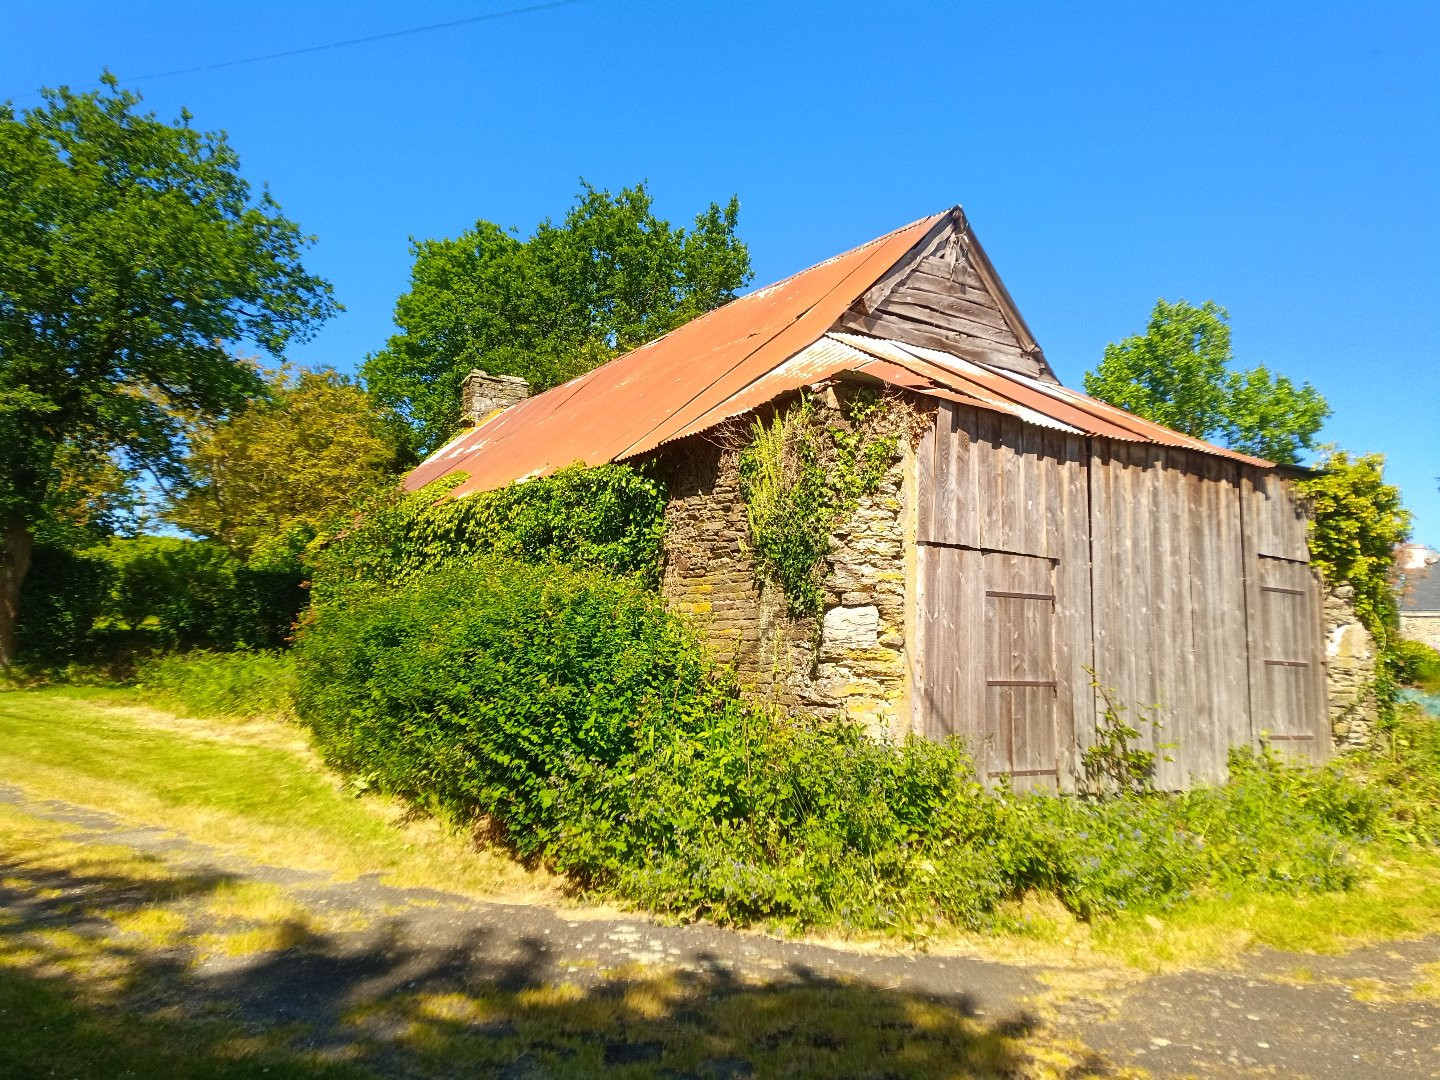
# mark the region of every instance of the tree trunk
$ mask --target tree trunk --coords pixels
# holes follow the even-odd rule
[[[0,521],[0,672],[10,667],[15,657],[22,585],[30,566],[33,538],[30,528],[23,518],[13,517]]]

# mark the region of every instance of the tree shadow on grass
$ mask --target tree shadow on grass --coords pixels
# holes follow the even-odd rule
[[[272,918],[266,940],[289,945],[236,955],[205,950],[193,936],[157,941],[117,930],[162,907],[202,909],[205,898],[235,881],[217,872],[154,878],[0,864],[0,1075],[11,1077],[323,1078],[380,1076],[537,1078],[548,1077],[699,1078],[726,1080],[763,1076],[908,1078],[960,1076],[1105,1075],[1104,1063],[1053,1042],[1023,1015],[1001,1023],[978,1017],[967,996],[928,997],[842,981],[793,966],[763,984],[736,978],[713,956],[682,970],[601,970],[562,960],[538,937],[500,942],[479,928],[429,942],[402,918],[387,918],[359,931],[324,931],[305,918]]]

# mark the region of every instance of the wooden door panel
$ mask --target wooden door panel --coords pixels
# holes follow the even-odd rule
[[[1058,786],[1059,754],[1056,735],[1055,566],[1048,558],[993,552],[984,555],[985,665],[985,778],[990,779],[1008,773],[1017,789]]]
[[[1263,734],[1281,751],[1323,761],[1330,749],[1324,666],[1322,657],[1318,587],[1309,564],[1261,555],[1254,558],[1254,584],[1251,604],[1252,692],[1255,699],[1254,722],[1257,734]]]

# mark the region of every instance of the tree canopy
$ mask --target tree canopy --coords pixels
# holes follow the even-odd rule
[[[1263,364],[1244,371],[1234,371],[1228,312],[1210,300],[1196,307],[1183,300],[1173,303],[1161,299],[1156,302],[1146,332],[1106,346],[1099,368],[1084,375],[1086,392],[1153,421],[1198,438],[1220,441],[1231,448],[1282,463],[1296,464],[1303,450],[1314,448],[1315,437],[1331,410],[1323,398],[1308,382],[1297,387],[1289,378],[1272,374]]]
[[[171,522],[199,536],[219,541],[236,557],[247,560],[262,546],[315,535],[330,517],[392,482],[406,461],[402,447],[407,440],[399,421],[380,407],[354,382],[333,371],[302,371],[296,376],[283,368],[270,375],[270,397],[253,401],[220,421],[200,427],[190,437],[190,449],[185,461],[189,481],[165,512]]]
[[[245,340],[276,356],[336,309],[328,283],[304,270],[300,256],[310,242],[263,188],[257,195],[240,174],[238,157],[223,133],[192,128],[188,112],[168,123],[138,109],[140,99],[107,74],[97,91],[45,90],[41,105],[21,112],[0,103],[0,667],[12,658],[16,609],[35,529],[51,510],[64,453],[75,463],[105,458],[164,477],[176,475],[183,447],[182,416],[221,416],[264,389],[255,369],[235,356],[233,346]]]
[[[651,196],[643,183],[614,194],[585,185],[562,223],[543,222],[523,241],[497,224],[482,220],[457,238],[412,242],[414,262],[410,289],[396,303],[395,320],[400,332],[366,361],[362,373],[371,392],[411,421],[420,451],[432,450],[453,433],[460,420],[460,383],[471,368],[524,377],[536,392],[557,385],[729,301],[751,276],[748,248],[736,235],[738,200],[708,206],[688,231],[654,215]]]

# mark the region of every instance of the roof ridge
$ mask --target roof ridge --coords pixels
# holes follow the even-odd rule
[[[869,248],[886,242],[898,235],[923,223],[961,210],[961,206],[956,204],[941,211],[923,216],[882,235],[843,251],[821,261],[795,271],[784,277],[735,299],[745,299],[758,296],[779,288],[796,277],[832,264],[837,261]]]

